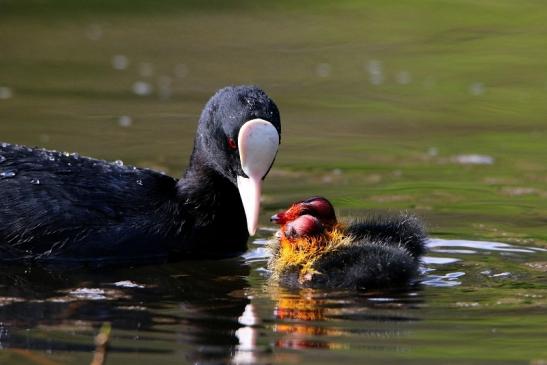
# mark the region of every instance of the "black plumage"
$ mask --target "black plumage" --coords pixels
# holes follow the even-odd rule
[[[188,168],[180,180],[149,170],[63,153],[4,143],[0,145],[0,260],[35,260],[92,261],[103,260],[124,261],[177,260],[183,258],[205,257],[212,258],[234,256],[245,250],[248,237],[245,214],[236,184],[236,176],[244,176],[237,151],[229,146],[228,141],[237,140],[239,130],[246,121],[256,118],[267,120],[280,132],[279,112],[274,102],[259,88],[250,86],[238,86],[221,89],[207,103],[200,117],[193,150]]]
[[[418,258],[425,253],[425,242],[428,238],[422,222],[419,218],[411,214],[404,213],[395,215],[383,215],[373,216],[351,222],[345,230],[346,234],[353,236],[356,241],[371,242],[381,242],[385,244],[406,250],[413,258]]]

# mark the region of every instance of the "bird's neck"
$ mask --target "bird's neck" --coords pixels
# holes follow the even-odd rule
[[[214,254],[220,257],[233,256],[245,251],[248,235],[243,207],[239,193],[235,185],[226,178],[206,165],[192,164],[185,173],[183,178],[177,183],[178,210],[182,216],[186,229],[180,230],[186,242],[184,249],[198,255],[210,256]]]
[[[207,225],[209,221],[215,220],[219,214],[228,214],[231,212],[236,213],[243,209],[237,188],[225,177],[206,164],[193,158],[183,177],[177,184],[177,193],[186,210],[192,212],[192,215],[203,224]]]

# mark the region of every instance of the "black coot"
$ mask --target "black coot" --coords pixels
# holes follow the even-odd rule
[[[187,258],[219,258],[237,255],[246,249],[246,240],[256,231],[262,179],[268,172],[276,155],[281,133],[280,118],[276,105],[261,89],[251,86],[234,86],[219,90],[208,102],[202,111],[188,168],[180,180],[152,171],[70,154],[4,143],[0,145],[0,260],[79,261],[128,261],[175,260]]]
[[[383,289],[404,287],[412,283],[417,276],[420,259],[425,251],[427,236],[421,222],[417,217],[407,214],[371,217],[345,224],[338,223],[331,203],[323,197],[313,197],[294,203],[290,208],[273,216],[272,221],[281,225],[279,237],[272,245],[273,251],[269,264],[275,278],[283,285],[293,287],[314,287]]]

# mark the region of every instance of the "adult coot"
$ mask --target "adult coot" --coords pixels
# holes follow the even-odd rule
[[[417,275],[421,255],[424,253],[427,236],[420,220],[414,216],[406,214],[370,217],[346,224],[338,223],[332,204],[324,197],[313,197],[294,203],[290,208],[273,216],[272,221],[282,226],[277,238],[272,241],[272,256],[269,263],[273,278],[285,286],[294,287],[361,288],[368,289],[405,287],[410,284]]]
[[[262,182],[274,161],[280,141],[281,126],[277,105],[260,89],[253,86],[233,86],[219,90],[208,102],[202,111],[188,168],[180,180],[152,171],[70,154],[3,143],[0,147],[0,260],[79,261],[127,261],[174,260],[188,258],[218,258],[234,256],[244,251],[249,234],[253,235],[257,227]]]

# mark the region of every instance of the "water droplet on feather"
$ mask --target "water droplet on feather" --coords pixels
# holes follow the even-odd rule
[[[16,176],[16,172],[12,170],[8,170],[0,172],[0,178],[10,178]]]

